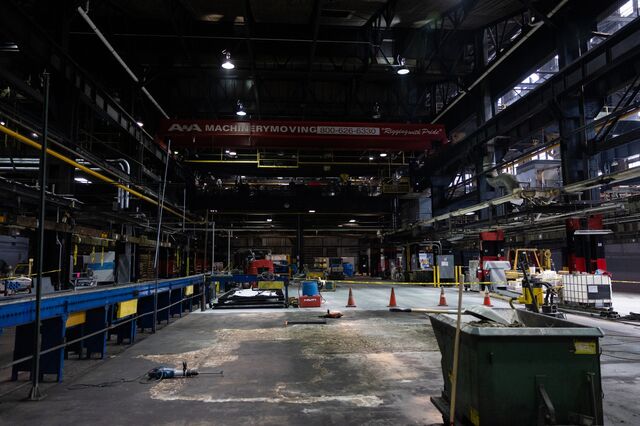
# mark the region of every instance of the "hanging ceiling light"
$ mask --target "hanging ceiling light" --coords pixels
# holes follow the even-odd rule
[[[221,66],[225,69],[230,70],[235,68],[235,66],[231,61],[231,56],[229,51],[223,50],[222,52],[225,56],[225,60]]]
[[[376,120],[381,118],[381,108],[377,101],[373,107],[372,118]]]
[[[410,73],[410,72],[409,68],[405,65],[406,61],[406,59],[405,58],[398,55],[397,59],[397,63],[399,67],[396,71],[398,75],[405,75]]]
[[[241,116],[246,116],[247,113],[246,112],[242,103],[238,99],[236,107],[236,115]]]

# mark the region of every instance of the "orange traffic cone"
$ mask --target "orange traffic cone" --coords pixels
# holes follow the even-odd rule
[[[349,288],[349,292],[348,301],[346,307],[351,307],[355,308],[356,307],[355,302],[351,288]]]
[[[493,307],[493,306],[491,303],[490,297],[489,293],[487,289],[485,289],[484,296],[483,304],[484,306]]]
[[[397,307],[396,299],[394,289],[392,286],[388,307]]]
[[[448,306],[448,303],[447,305],[444,289],[444,287],[441,287],[440,297],[438,306]]]

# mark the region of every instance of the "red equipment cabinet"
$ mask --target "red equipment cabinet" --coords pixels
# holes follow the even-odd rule
[[[258,260],[254,260],[249,263],[246,273],[250,275],[258,275],[264,272],[269,272],[273,274],[274,272],[274,266],[273,261],[264,259],[260,259]]]
[[[603,235],[591,234],[577,235],[576,231],[580,230],[589,231],[596,231],[603,230],[603,215],[593,215],[587,218],[571,218],[566,221],[567,251],[567,262],[570,272],[581,272],[593,274],[597,270],[606,271],[607,267],[605,255],[604,242]]]
[[[504,233],[501,229],[496,231],[480,232],[480,261],[478,275],[479,281],[484,282],[489,280],[489,271],[484,270],[484,265],[485,261],[499,261],[506,260],[504,250],[505,243],[504,242]]]

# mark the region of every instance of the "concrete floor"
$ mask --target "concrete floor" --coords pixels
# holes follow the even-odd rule
[[[439,351],[428,320],[421,314],[388,313],[389,288],[382,286],[353,286],[357,308],[345,308],[348,289],[324,293],[326,303],[319,309],[216,311],[194,312],[103,362],[96,362],[91,369],[69,374],[64,383],[47,387],[48,398],[35,404],[18,401],[28,389],[0,399],[0,425],[135,424],[194,425],[205,424],[235,425],[332,424],[433,424],[441,422],[441,416],[429,401],[429,396],[440,394],[442,386]],[[640,327],[588,318],[572,316],[572,320],[602,327],[608,335],[603,340],[602,370],[607,424],[640,424],[640,409],[636,403],[640,380]],[[141,379],[145,372],[158,365],[178,366],[184,360],[204,373],[223,371],[223,376],[203,375],[194,378],[148,383]],[[398,305],[408,307],[437,307],[439,289],[396,286]],[[284,320],[314,319],[326,309],[341,310],[346,316],[323,325],[299,325],[284,327]],[[481,304],[481,296],[476,293],[464,293],[464,305]],[[450,308],[456,304],[455,289],[446,289]],[[506,302],[494,300],[496,307],[506,307]],[[115,382],[103,387],[94,387],[104,382]],[[81,364],[85,361],[73,361],[68,364]]]

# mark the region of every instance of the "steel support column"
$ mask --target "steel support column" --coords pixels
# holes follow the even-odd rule
[[[564,185],[584,180],[589,178],[589,167],[587,147],[587,141],[588,135],[583,131],[577,130],[585,125],[587,120],[585,106],[589,100],[585,98],[584,88],[580,87],[561,99],[558,106],[560,110],[559,125],[561,140],[562,174]],[[596,23],[592,20],[576,14],[573,20],[565,23],[558,33],[556,42],[560,70],[577,59],[587,50],[587,42],[591,29]]]
[[[43,75],[44,97],[42,143],[40,159],[40,174],[39,178],[40,190],[40,202],[38,228],[38,252],[36,262],[36,283],[35,316],[33,336],[33,359],[31,375],[32,386],[29,394],[28,399],[32,401],[41,400],[44,396],[41,392],[39,386],[40,377],[41,329],[41,308],[44,255],[44,248],[46,205],[47,167],[47,148],[49,131],[48,124],[49,93],[50,91],[50,74],[45,71]]]
[[[304,253],[303,255],[304,248],[304,244],[303,237],[304,239],[303,219],[301,215],[298,215],[297,219],[296,238],[296,260],[298,267],[298,271],[301,271],[303,269],[304,261]]]

